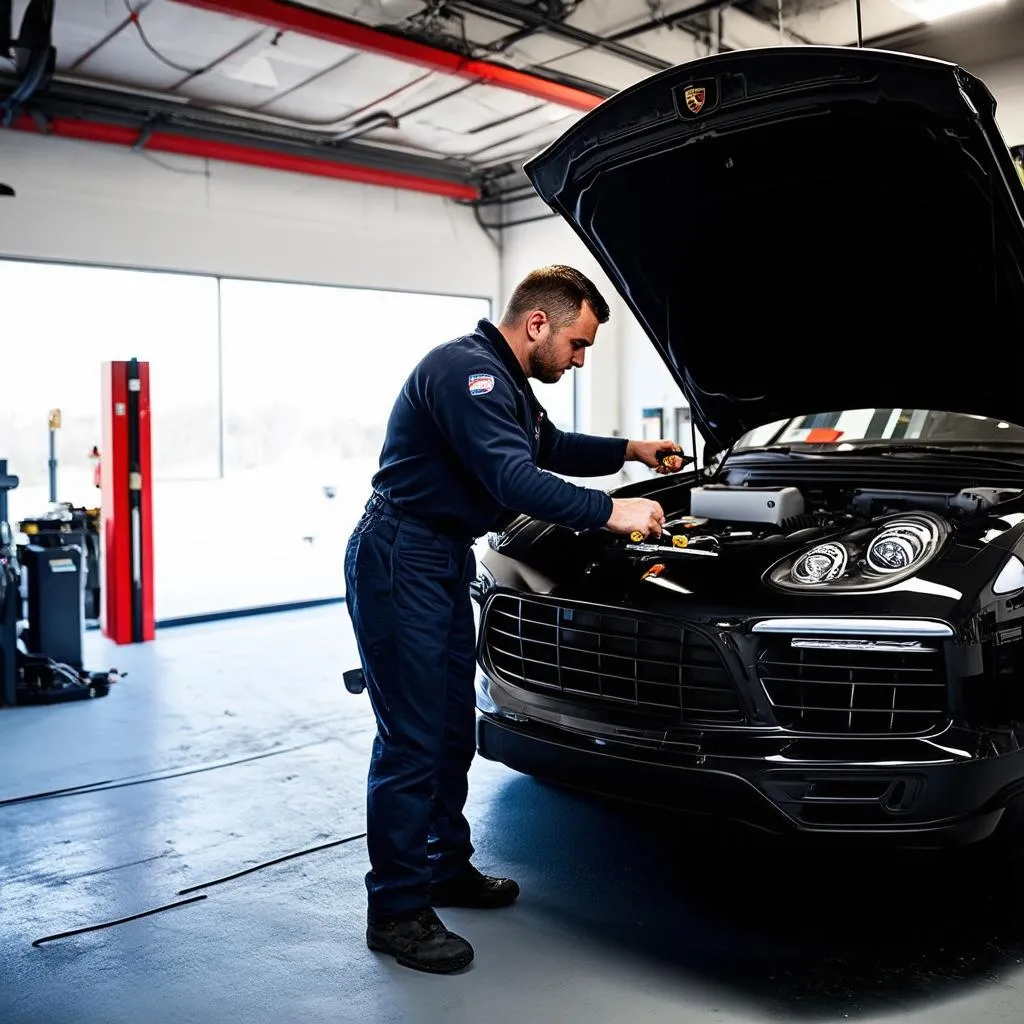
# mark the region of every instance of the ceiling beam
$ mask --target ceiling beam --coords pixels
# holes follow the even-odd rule
[[[577,110],[587,111],[594,108],[606,97],[555,81],[535,73],[526,72],[498,63],[474,59],[330,13],[279,0],[172,0],[176,3],[257,23],[282,31],[289,31],[362,51],[392,58],[440,72],[517,92]]]
[[[207,138],[196,137],[169,131],[155,131],[147,136],[141,135],[138,129],[129,126],[65,117],[54,118],[40,126],[32,116],[25,114],[16,119],[11,127],[17,130],[70,139],[110,144],[130,149],[138,146],[148,152],[153,151],[202,158],[275,170],[406,190],[464,200],[478,199],[481,191],[473,185],[356,164]]]
[[[23,107],[26,115],[11,125],[19,130],[124,146],[136,150],[152,150],[401,189],[460,199],[476,199],[480,194],[478,176],[465,164],[453,159],[439,159],[354,141],[324,138],[323,134],[142,92],[57,79]],[[0,97],[10,92],[19,82],[16,76],[0,74]]]

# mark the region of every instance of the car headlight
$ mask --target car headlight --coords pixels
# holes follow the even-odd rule
[[[950,529],[945,520],[927,513],[896,514],[869,528],[856,530],[820,543],[776,563],[765,574],[765,582],[782,590],[804,592],[815,590],[834,592],[868,591],[892,585],[916,574],[935,557],[949,535]]]
[[[937,544],[939,537],[934,524],[909,518],[894,521],[873,538],[867,547],[866,556],[867,565],[873,572],[884,575],[900,572],[928,558]]]
[[[814,585],[841,578],[846,572],[849,560],[848,549],[842,543],[827,543],[818,545],[798,557],[790,570],[791,580],[802,585]]]

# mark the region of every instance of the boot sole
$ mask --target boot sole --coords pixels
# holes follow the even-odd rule
[[[374,943],[367,941],[367,945],[370,950],[391,955],[399,965],[424,972],[441,974],[453,972],[467,967],[474,960],[474,952],[465,953],[456,958],[433,964],[429,964],[415,960],[383,944]]]

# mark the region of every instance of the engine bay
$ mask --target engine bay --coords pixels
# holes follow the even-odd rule
[[[781,594],[867,594],[904,584],[940,557],[945,564],[961,565],[992,545],[1014,545],[1024,532],[1024,471],[981,470],[971,465],[901,466],[899,471],[835,463],[835,470],[747,463],[718,478],[699,472],[680,478],[639,481],[610,493],[615,497],[647,497],[658,501],[666,516],[661,535],[625,537],[605,529],[577,531],[520,515],[488,542],[496,552],[540,573],[555,592],[620,601],[643,600],[635,588],[655,584],[726,608],[739,599],[752,599],[762,586]]]
[[[727,549],[769,545],[803,545],[845,530],[853,530],[899,512],[929,512],[953,523],[988,519],[994,509],[1014,509],[1024,490],[987,487],[964,488],[954,493],[870,488],[852,488],[842,494],[832,507],[808,497],[797,487],[711,485],[691,487],[685,491],[685,510],[665,508],[667,517],[660,537],[616,538],[616,546],[635,555],[675,558],[717,557]],[[995,518],[994,529],[1006,529],[1015,524]]]

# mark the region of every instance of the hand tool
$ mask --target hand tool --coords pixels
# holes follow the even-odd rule
[[[660,466],[664,466],[669,458],[673,457],[677,457],[681,459],[682,465],[680,468],[684,467],[687,463],[693,462],[694,458],[684,453],[680,447],[660,449],[656,452],[656,459]]]

